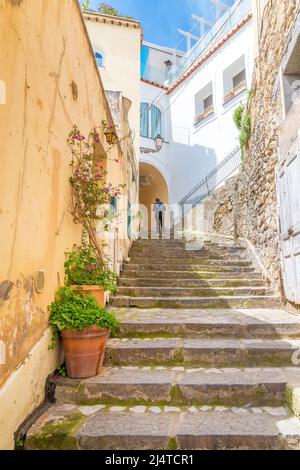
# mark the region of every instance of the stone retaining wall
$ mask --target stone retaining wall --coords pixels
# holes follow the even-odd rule
[[[290,30],[294,22],[299,4],[299,0],[269,0],[266,5],[261,24],[257,29],[260,30],[259,51],[255,66],[253,81],[253,96],[249,105],[252,122],[252,133],[244,164],[240,174],[231,185],[226,186],[214,213],[213,227],[216,232],[232,235],[234,231],[237,236],[246,238],[253,244],[272,280],[279,285],[280,279],[280,259],[276,189],[275,168],[277,160],[279,129],[281,124],[282,106],[279,75],[280,65],[285,51]]]

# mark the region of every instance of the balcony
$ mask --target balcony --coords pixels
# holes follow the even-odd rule
[[[246,90],[247,90],[247,83],[248,82],[244,81],[233,89],[233,90],[224,97],[224,101],[223,104],[225,105],[228,103],[237,96],[239,95]]]
[[[194,124],[195,126],[206,119],[208,117],[213,114],[214,114],[214,106],[212,105],[205,109],[205,111],[201,114],[196,116],[194,120]]]
[[[195,44],[193,48],[184,55],[171,70],[168,75],[168,80],[170,88],[196,61],[199,61],[207,54],[230,33],[239,22],[240,22],[251,12],[252,8],[251,0],[241,0],[239,3],[235,2],[230,9],[223,14],[215,23],[209,31]]]

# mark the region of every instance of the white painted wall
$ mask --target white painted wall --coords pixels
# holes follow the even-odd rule
[[[176,61],[179,61],[183,54],[177,52],[175,57],[175,51],[169,48],[158,46],[154,44],[144,41],[143,45],[149,48],[149,54],[147,64],[143,78],[157,83],[164,84],[167,79],[167,71],[165,63],[167,61],[171,61],[174,66]]]
[[[242,101],[246,101],[247,97],[246,90],[224,106],[224,87],[223,72],[238,60],[241,56],[245,55],[246,75],[249,90],[251,86],[253,67],[253,56],[254,46],[252,20],[234,35],[197,70],[168,96],[161,98],[162,94],[159,88],[143,83],[141,87],[141,100],[150,102],[156,97],[155,105],[161,108],[164,113],[163,136],[168,142],[159,154],[141,155],[141,161],[151,162],[162,171],[169,185],[169,191],[170,203],[176,203],[233,150],[238,144],[238,132],[232,119],[234,110]],[[210,83],[211,81],[214,98],[215,115],[209,116],[206,120],[195,126],[194,119],[196,114],[195,105],[195,95]],[[146,139],[141,138],[141,145],[146,147],[152,145]]]

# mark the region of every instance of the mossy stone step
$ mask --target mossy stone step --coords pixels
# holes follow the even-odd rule
[[[160,406],[209,405],[243,406],[249,404],[253,406],[279,406],[285,402],[286,387],[288,382],[300,378],[300,372],[292,368],[286,368],[212,369],[198,369],[175,367],[114,367],[103,369],[101,375],[87,380],[57,379],[55,395],[57,403],[72,403],[90,405],[109,403],[116,403],[116,405],[147,405],[160,404]]]
[[[109,341],[106,351],[106,365],[135,365],[139,364],[148,365],[189,365],[195,367],[220,367],[237,366],[242,367],[285,366],[292,367],[297,365],[293,360],[293,354],[300,349],[300,340],[296,339],[275,340],[265,339],[189,339],[171,338],[131,339],[113,339]]]
[[[272,290],[268,287],[256,287],[252,286],[244,287],[246,286],[232,288],[214,287],[190,287],[192,288],[184,287],[139,287],[135,286],[129,287],[124,287],[120,286],[118,290],[118,295],[122,296],[139,297],[190,297],[208,297],[231,296],[249,296],[253,295],[256,296],[261,295],[263,296],[272,294]]]
[[[216,408],[209,411],[203,411],[196,407],[187,408],[167,407],[162,408],[156,407],[134,407],[120,411],[100,410],[96,407],[77,407],[66,404],[62,406],[54,406],[43,415],[28,432],[25,444],[25,450],[32,450],[40,449],[55,450],[161,450],[242,449],[300,449],[300,429],[299,420],[283,408],[232,408],[220,410]]]
[[[258,275],[256,279],[171,279],[141,278],[119,278],[118,283],[120,287],[167,287],[182,287],[186,288],[201,287],[220,287],[224,288],[243,287],[259,287],[265,285],[265,280],[260,279]]]
[[[120,321],[119,335],[125,337],[164,337],[177,337],[186,338],[190,337],[215,338],[225,337],[230,338],[272,338],[276,339],[283,338],[300,338],[300,317],[283,310],[267,309],[234,309],[208,309],[204,310],[198,309],[150,309],[143,310],[131,309],[112,309]]]
[[[242,269],[237,270],[212,271],[208,271],[206,268],[202,270],[198,270],[178,271],[168,268],[167,270],[158,272],[154,270],[153,271],[147,270],[139,271],[141,270],[127,270],[123,272],[121,279],[124,277],[127,278],[138,278],[142,277],[147,276],[148,279],[191,279],[189,280],[198,279],[202,280],[219,279],[225,279],[229,280],[234,279],[241,279],[245,278],[245,276],[249,279],[256,279],[261,277],[261,274],[254,270],[250,272],[245,273]]]
[[[207,309],[220,308],[277,308],[281,306],[281,301],[279,297],[275,296],[230,296],[208,297],[148,297],[134,297],[118,295],[113,298],[112,305],[115,307],[150,308],[185,308]]]
[[[254,272],[254,268],[248,263],[242,262],[238,263],[237,261],[233,263],[221,264],[210,263],[204,264],[188,264],[190,263],[182,264],[178,263],[166,264],[162,263],[152,264],[138,264],[134,263],[124,264],[123,267],[122,272],[134,271],[135,272],[154,271],[160,274],[160,272],[165,272],[169,270],[173,270],[177,272],[186,271],[190,271],[194,272],[201,271],[224,272],[244,272],[242,273]]]

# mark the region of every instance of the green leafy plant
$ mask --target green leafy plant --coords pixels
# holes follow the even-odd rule
[[[82,4],[82,9],[84,10],[91,11],[95,11],[91,8],[90,7],[90,0],[85,0],[87,1],[83,1]]]
[[[234,112],[233,117],[234,122],[237,128],[240,132],[239,138],[242,154],[242,159],[244,159],[245,150],[248,146],[249,141],[251,133],[251,118],[247,111],[247,107],[241,103]],[[248,100],[252,96],[251,91],[251,89],[248,95]]]
[[[109,269],[106,263],[103,259],[99,259],[94,249],[84,242],[82,245],[74,247],[72,251],[67,253],[67,259],[64,264],[65,270],[65,282],[67,286],[76,285],[94,285],[103,286],[105,291],[109,291],[115,294],[117,290],[116,283],[116,274]]]
[[[112,6],[106,3],[103,2],[99,4],[98,10],[99,12],[104,14],[113,16],[122,17],[130,19],[133,17],[129,16],[126,16],[120,13],[120,11]]]
[[[56,374],[60,377],[64,377],[63,378],[67,377],[67,373],[65,364],[63,364],[59,366],[55,371],[55,376]]]
[[[69,287],[63,287],[56,294],[56,299],[49,307],[50,315],[49,322],[53,329],[53,336],[49,349],[53,349],[55,346],[60,332],[65,329],[71,330],[75,329],[82,332],[86,327],[96,326],[109,329],[113,334],[117,331],[118,323],[115,316],[102,307],[99,307],[95,298],[90,296],[83,297],[73,292]]]
[[[237,128],[237,129],[241,130],[242,121],[242,117],[244,112],[244,105],[241,103],[236,109],[234,112],[233,119],[235,124]]]

